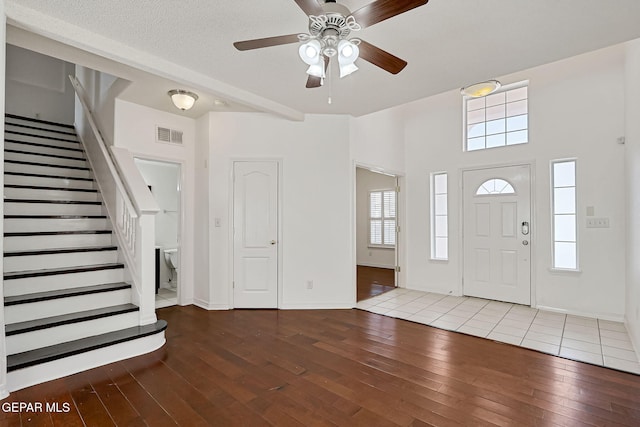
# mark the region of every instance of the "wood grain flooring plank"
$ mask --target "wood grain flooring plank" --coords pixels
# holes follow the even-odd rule
[[[70,414],[52,414],[33,419],[42,425],[95,425],[202,426],[206,425],[289,426],[454,426],[555,426],[640,426],[640,376],[573,361],[517,347],[358,310],[239,310],[210,312],[191,306],[160,309],[157,316],[168,321],[167,344],[158,351],[13,393],[8,399],[47,399],[72,402]],[[16,414],[0,413],[0,425],[32,425]],[[62,416],[67,416],[70,424],[61,424]]]

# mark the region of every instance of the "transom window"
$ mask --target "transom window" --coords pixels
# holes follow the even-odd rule
[[[465,98],[465,147],[467,151],[472,151],[504,146],[528,143],[528,88],[525,84],[512,85],[496,93],[480,98]]]
[[[369,246],[395,247],[396,239],[396,190],[379,190],[370,192],[369,203],[370,223]]]
[[[515,194],[515,190],[511,184],[505,180],[498,178],[494,178],[486,181],[480,185],[476,192],[476,195],[485,195],[508,194]]]

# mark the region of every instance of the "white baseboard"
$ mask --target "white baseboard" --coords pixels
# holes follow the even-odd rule
[[[13,371],[7,374],[7,387],[9,391],[16,391],[34,385],[60,378],[104,365],[155,351],[166,343],[164,331],[152,335],[72,356],[46,363]]]
[[[210,304],[208,301],[197,298],[193,298],[193,305],[210,311],[219,310],[229,310],[231,309],[228,305],[224,304]]]
[[[320,309],[351,309],[355,307],[356,304],[355,301],[352,303],[341,303],[329,302],[325,303],[319,302],[314,303],[302,302],[299,303],[293,302],[284,303],[278,308],[284,310],[297,310]]]
[[[562,309],[560,308],[541,305],[538,305],[533,308],[537,308],[539,310],[571,315],[579,316],[610,321],[620,322],[624,322],[624,316],[608,313],[598,313],[575,310]]]

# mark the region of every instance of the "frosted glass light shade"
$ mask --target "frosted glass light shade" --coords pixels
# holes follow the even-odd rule
[[[184,111],[192,108],[195,102],[198,98],[198,95],[192,92],[191,92],[185,90],[175,89],[169,91],[168,94],[170,96],[173,103],[177,108]]]
[[[340,67],[340,79],[358,70],[358,67],[354,63],[359,55],[359,47],[355,44],[347,40],[341,40],[338,45],[338,60]]]
[[[501,83],[496,80],[489,80],[487,81],[478,83],[465,87],[461,89],[461,94],[470,97],[474,98],[483,97],[488,95],[496,91],[501,87]]]
[[[322,49],[321,44],[316,40],[310,40],[310,41],[301,45],[299,49],[299,56],[306,64],[310,65],[315,65],[319,63]]]

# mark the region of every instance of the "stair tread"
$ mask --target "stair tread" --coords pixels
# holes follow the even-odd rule
[[[27,177],[44,178],[61,179],[70,180],[89,181],[93,182],[94,180],[93,178],[77,177],[60,175],[38,174],[21,172],[5,171],[4,173],[5,175],[18,176]]]
[[[124,268],[124,264],[120,263],[109,263],[105,264],[100,264],[71,267],[65,267],[48,269],[32,270],[13,272],[4,272],[4,280],[27,278],[64,274],[69,274],[85,272],[118,269]]]
[[[5,332],[6,336],[10,336],[65,325],[87,321],[107,317],[134,312],[139,310],[138,305],[130,304],[124,304],[66,314],[5,325]]]
[[[69,151],[80,152],[85,151],[81,148],[75,148],[63,146],[47,144],[41,143],[43,142],[24,141],[13,139],[5,139],[5,143],[9,143],[25,145],[38,147]]]
[[[26,294],[14,296],[9,296],[4,298],[4,303],[5,307],[10,306],[45,301],[70,297],[101,293],[131,288],[130,284],[122,282],[104,284],[59,290]]]
[[[17,160],[5,159],[5,164],[7,163],[34,166],[49,167],[54,168],[75,170],[90,171],[89,167],[83,167],[64,165],[51,164],[38,162],[33,162],[21,161]]]
[[[13,198],[9,199],[4,199],[4,203],[39,203],[62,204],[73,204],[96,205],[102,205],[102,201],[96,201],[74,200],[66,200],[44,199],[23,199],[19,198],[17,199]]]
[[[96,189],[89,189],[75,188],[65,187],[43,186],[34,185],[18,184],[5,184],[5,188],[15,188],[30,189],[41,190],[64,191],[72,191],[92,193],[96,193],[99,191]]]
[[[86,159],[77,157],[59,155],[57,154],[42,153],[19,150],[9,149],[5,149],[5,153],[19,154],[37,156],[55,158],[60,159],[77,161],[82,162],[86,162]]]
[[[47,135],[41,135],[33,134],[25,132],[20,132],[8,130],[5,130],[5,134],[18,135],[30,137],[35,138],[39,138],[48,140],[64,142],[69,143],[80,143],[76,140],[74,140],[63,138],[59,138]]]
[[[15,237],[38,236],[63,235],[94,234],[112,234],[112,230],[106,229],[104,230],[81,230],[59,231],[48,231],[26,232],[5,232],[3,237]]]
[[[59,248],[36,250],[13,251],[9,252],[4,252],[4,257],[30,256],[33,255],[44,255],[63,254],[68,253],[89,252],[112,251],[117,250],[117,246],[111,245],[107,246],[87,246],[81,247]]]
[[[12,371],[48,362],[94,350],[148,336],[163,332],[167,327],[167,322],[163,320],[159,320],[153,324],[129,328],[59,344],[12,355],[7,356],[7,370]]]
[[[105,215],[75,215],[71,214],[51,215],[33,215],[27,214],[23,215],[13,214],[5,215],[4,216],[5,219],[105,219],[108,217]]]
[[[71,132],[53,129],[34,126],[31,126],[19,123],[14,123],[6,122],[6,126],[13,126],[27,129],[54,133],[72,136],[77,136],[76,132]]]
[[[5,113],[5,118],[15,119],[33,122],[62,127],[76,130],[75,129],[74,125],[62,123],[50,121],[34,118],[18,115],[10,113]]]

